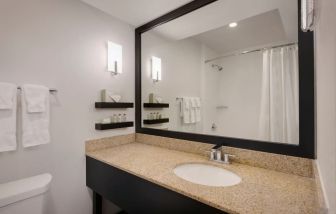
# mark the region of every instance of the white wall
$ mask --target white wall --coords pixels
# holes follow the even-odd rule
[[[50,144],[28,149],[20,148],[14,152],[0,153],[0,183],[49,171],[53,176],[50,195],[46,214],[91,214],[91,201],[90,194],[85,184],[85,157],[84,144],[85,140],[134,132],[134,128],[106,131],[94,131],[94,125],[95,121],[116,112],[111,110],[98,111],[94,109],[94,102],[99,100],[99,90],[103,88],[110,88],[120,92],[126,101],[134,101],[134,28],[121,22],[77,0],[0,0],[0,81],[12,82],[20,85],[24,83],[40,84],[58,89],[58,103],[53,102],[51,106],[51,131],[52,139]],[[106,71],[106,43],[107,39],[123,45],[124,74],[117,76],[113,76]],[[134,109],[129,109],[127,113],[130,120],[134,120]]]
[[[156,125],[150,127],[157,128],[163,128],[167,127],[171,130],[174,130],[198,133],[202,131],[202,123],[190,124],[183,124],[179,115],[180,108],[179,104],[176,100],[176,97],[190,96],[191,97],[201,97],[201,85],[202,57],[202,46],[199,42],[189,39],[176,41],[172,40],[168,40],[152,32],[148,32],[142,35],[142,102],[148,102],[149,93],[159,94],[162,97],[164,101],[170,104],[169,109],[149,109],[143,108],[142,116],[146,119],[148,112],[160,112],[169,117],[170,121],[169,124]],[[162,62],[162,81],[154,83],[151,77],[151,68],[150,63],[152,55],[161,58]]]
[[[237,56],[233,56],[224,58],[208,63],[208,67],[212,64],[217,64],[223,67],[223,70],[219,71],[212,69],[212,72],[217,73],[217,79],[216,84],[212,81],[207,84],[211,88],[211,83],[218,85],[217,93],[215,93],[212,99],[216,101],[211,111],[217,112],[215,114],[214,121],[217,125],[217,130],[213,134],[231,137],[249,139],[259,139],[258,134],[260,109],[262,78],[262,52],[256,52]],[[227,106],[227,108],[216,109],[216,106]]]
[[[319,2],[319,21],[315,32],[316,46],[316,87],[317,127],[317,163],[319,168],[321,179],[323,184],[330,208],[330,214],[336,213],[336,131],[335,133],[336,127],[336,29],[335,20],[336,2],[333,0],[324,0]]]
[[[201,109],[203,122],[203,132],[201,132],[205,134],[218,135],[222,135],[211,128],[214,122],[217,122],[216,117],[217,119],[217,112],[215,108],[218,103],[218,97],[220,85],[220,78],[221,72],[217,72],[214,68],[210,67],[212,63],[202,63],[202,86],[201,84],[202,91],[201,97],[202,105]],[[202,44],[202,54],[203,52],[202,61],[204,62],[209,59],[211,59],[218,56],[220,54]]]

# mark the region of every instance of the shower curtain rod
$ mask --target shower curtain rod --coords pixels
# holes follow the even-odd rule
[[[266,47],[252,50],[239,52],[238,53],[234,53],[226,55],[219,56],[214,58],[203,61],[206,63],[208,63],[212,61],[216,61],[215,60],[227,57],[234,56],[244,55],[244,54],[256,52],[261,51],[267,49],[283,47],[289,46],[297,44],[296,42],[294,43],[290,43],[279,45]]]

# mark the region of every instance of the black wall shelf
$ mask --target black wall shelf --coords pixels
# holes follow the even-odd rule
[[[169,108],[169,103],[144,103],[144,107],[147,108]]]
[[[156,124],[165,123],[169,122],[169,118],[163,118],[161,119],[151,119],[149,120],[147,119],[143,121],[145,125],[146,124]]]
[[[95,108],[133,108],[134,106],[134,104],[133,103],[123,102],[96,102],[95,104]]]
[[[95,125],[95,129],[98,130],[103,130],[114,129],[121,128],[132,127],[134,126],[134,122],[120,122],[118,123],[111,123],[107,124],[97,123]]]

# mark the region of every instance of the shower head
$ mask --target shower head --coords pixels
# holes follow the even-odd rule
[[[212,64],[212,68],[216,68],[218,71],[222,71],[223,69],[223,67],[215,64]]]

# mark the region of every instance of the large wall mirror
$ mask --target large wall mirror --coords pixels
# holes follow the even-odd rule
[[[314,87],[313,36],[311,32],[303,33],[300,29],[300,1],[292,0],[196,0],[136,29],[136,99],[137,132],[220,144],[244,148],[304,157],[314,158]]]

